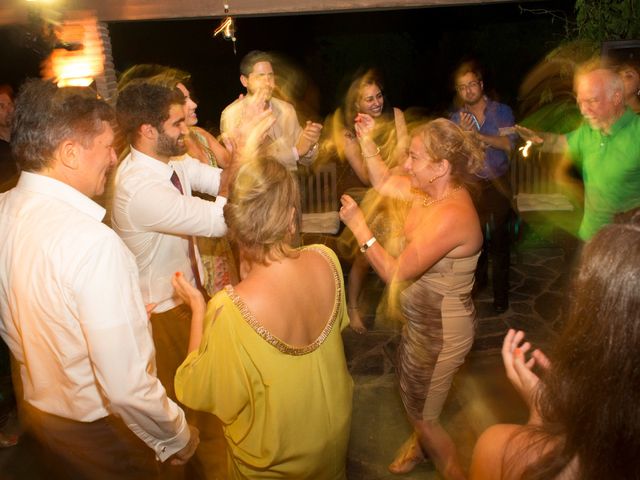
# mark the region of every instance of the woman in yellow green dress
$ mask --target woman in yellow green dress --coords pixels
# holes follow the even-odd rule
[[[341,332],[349,323],[346,307],[342,273],[336,254],[323,245],[313,245],[297,249],[291,245],[298,231],[300,206],[298,184],[288,170],[273,159],[258,159],[241,166],[224,211],[230,237],[238,245],[241,281],[218,292],[206,307],[200,294],[178,275],[174,279],[175,290],[192,308],[193,316],[188,357],[178,371],[175,382],[177,398],[188,407],[212,413],[221,419],[228,448],[229,478],[344,479],[351,416],[353,383],[347,369]]]

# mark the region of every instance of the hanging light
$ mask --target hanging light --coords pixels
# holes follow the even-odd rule
[[[234,18],[228,15],[229,11],[229,5],[225,3],[224,7],[225,13],[227,15],[221,22],[219,26],[215,29],[213,33],[213,38],[221,34],[225,40],[229,40],[233,42],[233,46],[234,54],[236,54],[236,48],[235,25]]]

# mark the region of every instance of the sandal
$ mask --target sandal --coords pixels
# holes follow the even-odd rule
[[[419,444],[416,434],[414,432],[405,442],[398,451],[393,462],[388,467],[389,471],[394,474],[405,474],[410,472],[419,464],[425,461],[426,457],[423,452]]]

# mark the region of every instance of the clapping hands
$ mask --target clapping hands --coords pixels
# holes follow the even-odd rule
[[[355,116],[354,125],[357,137],[361,140],[369,137],[372,133],[375,126],[375,122],[374,118],[367,114],[360,113]]]
[[[479,130],[477,121],[475,117],[472,113],[464,111],[460,111],[460,126],[463,130],[468,131],[475,131]]]

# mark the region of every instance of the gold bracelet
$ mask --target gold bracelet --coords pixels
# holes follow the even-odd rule
[[[362,158],[365,159],[374,157],[380,154],[380,149],[379,145],[376,149],[376,152],[370,155],[365,155],[363,151],[362,153]]]

